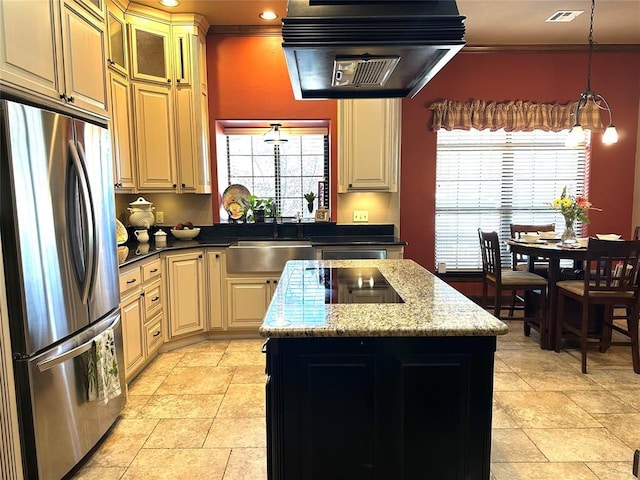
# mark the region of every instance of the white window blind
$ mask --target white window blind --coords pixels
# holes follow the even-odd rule
[[[550,209],[550,204],[561,192],[565,184],[571,194],[583,193],[587,147],[569,148],[564,146],[567,131],[559,132],[534,131],[530,132],[481,131],[473,130],[438,130],[437,138],[436,187],[435,264],[446,262],[447,270],[472,271],[482,269],[477,229],[497,231],[501,240],[510,238],[510,224],[538,224],[555,223],[557,232],[565,229],[562,215]],[[510,265],[510,258],[505,246],[502,257],[504,267]],[[581,234],[581,223],[576,223],[577,235]]]

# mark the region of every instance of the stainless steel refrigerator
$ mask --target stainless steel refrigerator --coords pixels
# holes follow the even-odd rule
[[[0,100],[0,223],[10,327],[24,467],[28,479],[59,480],[83,458],[115,422],[126,401],[122,337],[120,318],[114,204],[109,132],[101,126],[23,104]]]

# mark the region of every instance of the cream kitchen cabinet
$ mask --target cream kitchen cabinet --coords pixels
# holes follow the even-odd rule
[[[33,95],[56,107],[65,106],[107,118],[108,88],[106,74],[106,46],[104,12],[101,20],[95,11],[104,7],[102,0],[85,0],[81,1],[67,0],[32,0],[27,2],[7,1],[0,2],[0,26],[3,33],[0,37],[0,81],[3,86],[21,93]]]
[[[166,15],[154,18],[153,10],[137,6],[129,9],[125,17],[130,26],[131,74],[134,85],[134,112],[136,119],[136,127],[134,131],[138,169],[138,192],[211,193],[209,146],[208,105],[206,85],[206,32],[209,26],[202,17],[195,15]]]
[[[162,273],[160,257],[156,255],[131,266],[122,268],[120,272],[121,312],[121,318],[123,329],[123,342],[125,366],[125,378],[130,381],[155,355],[162,344],[162,328],[164,311]]]
[[[176,172],[176,160],[173,105],[171,88],[167,86],[137,82],[133,82],[133,108],[135,120],[135,139],[138,182],[138,191],[142,192],[157,191],[176,191],[177,187]]]
[[[390,99],[338,100],[338,193],[357,191],[379,191],[396,192],[398,188],[398,170],[400,150],[401,99]]]
[[[131,67],[132,79],[165,84],[172,82],[170,51],[171,27],[168,23],[159,22],[136,15],[127,15],[127,19],[130,26],[130,39],[132,60]]]
[[[261,325],[274,292],[277,286],[279,276],[242,276],[244,277],[232,278],[228,277],[226,281],[227,307],[227,328],[232,329],[257,330]]]
[[[114,178],[114,185],[116,192],[136,192],[136,171],[133,159],[134,150],[132,143],[133,122],[131,104],[131,90],[129,82],[126,77],[122,75],[117,71],[109,70],[109,79],[111,94],[111,121],[110,125],[112,146],[112,155]]]
[[[167,339],[171,340],[184,335],[206,332],[206,320],[205,316],[206,306],[206,284],[204,251],[200,249],[190,249],[177,253],[163,253],[168,307],[167,322],[168,326]]]
[[[125,371],[125,375],[126,379],[130,379],[142,366],[144,362],[144,340],[142,330],[143,320],[143,300],[141,288],[136,288],[133,292],[121,299],[121,319],[123,330],[123,340]]]
[[[128,79],[129,71],[129,59],[126,22],[124,16],[125,6],[120,4],[120,0],[109,0],[108,7],[108,56],[107,61],[110,68],[115,70]]]
[[[208,320],[209,319],[208,329],[212,331],[224,329],[223,316],[223,309],[224,301],[223,288],[225,284],[225,273],[226,271],[224,250],[217,250],[207,249],[206,253],[207,273]]]

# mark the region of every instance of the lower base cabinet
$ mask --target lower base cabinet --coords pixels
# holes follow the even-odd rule
[[[205,309],[206,311],[204,256],[203,249],[182,251],[184,253],[171,253],[164,256],[165,261],[168,310],[168,340],[184,335],[204,332],[206,328]]]
[[[227,278],[226,286],[227,296],[227,327],[230,329],[252,329],[257,330],[261,325],[276,287],[279,277],[273,276],[255,276],[257,277]]]
[[[376,479],[413,480],[488,480],[490,463],[494,337],[300,338],[270,338],[267,343],[267,380],[266,395],[268,476],[269,480],[372,480]]]

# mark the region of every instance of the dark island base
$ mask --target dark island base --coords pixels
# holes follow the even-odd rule
[[[269,480],[489,480],[494,351],[496,347],[496,337],[410,337],[333,338],[270,338],[266,344],[267,362],[267,447]]]

